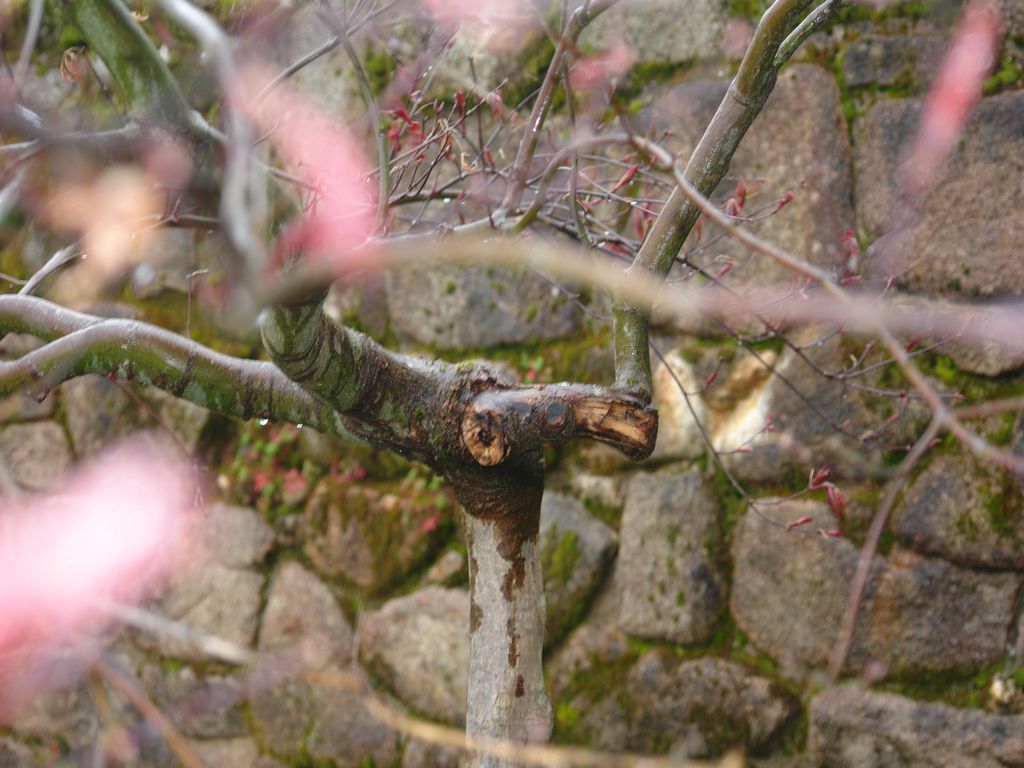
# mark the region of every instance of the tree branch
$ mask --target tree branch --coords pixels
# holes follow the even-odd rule
[[[352,45],[347,29],[334,18],[333,12],[329,7],[325,7],[320,15],[332,28],[340,42],[351,64],[374,131],[378,160],[378,204],[376,216],[377,231],[381,231],[386,227],[390,190],[389,155],[387,132],[384,124],[378,102],[374,95],[367,76],[357,53]]]
[[[65,12],[107,66],[124,95],[131,112],[155,111],[173,124],[194,126],[196,116],[159,53],[121,0],[62,0]]]
[[[463,441],[471,454],[481,466],[494,466],[505,460],[511,453],[518,454],[546,445],[563,444],[577,438],[591,438],[613,446],[634,460],[643,460],[653,451],[658,425],[656,413],[629,393],[610,391],[604,388],[577,384],[551,384],[525,388],[489,390],[478,395],[464,412],[461,427]]]
[[[212,61],[225,98],[227,134],[225,143],[226,155],[219,212],[222,227],[245,272],[247,280],[255,275],[265,262],[264,246],[256,231],[262,222],[263,217],[258,209],[260,175],[256,174],[251,149],[254,137],[248,121],[238,108],[234,92],[241,86],[228,36],[210,16],[187,0],[158,0],[161,7],[168,15],[196,38]]]
[[[551,60],[519,143],[511,174],[512,180],[501,207],[507,211],[517,207],[528,179],[530,162],[534,155],[543,125],[551,106],[555,90],[561,78],[566,54],[572,50],[581,32],[594,18],[615,4],[619,0],[586,0],[583,5],[575,10],[566,24]]]
[[[843,0],[825,0],[810,13],[786,38],[779,47],[775,57],[774,64],[776,69],[781,69],[784,65],[807,39],[833,19],[843,5]]]
[[[684,175],[687,181],[704,196],[709,196],[727,172],[735,150],[764,105],[774,86],[777,71],[775,57],[782,42],[802,18],[811,0],[777,0],[763,16],[737,73],[711,122],[689,160]],[[620,300],[616,306],[614,338],[616,370],[616,387],[638,393],[648,400],[651,395],[651,371],[648,344],[648,312],[642,308]],[[659,276],[667,274],[701,211],[677,188],[673,192],[651,228],[630,270],[645,270]]]
[[[535,453],[546,444],[561,444],[580,436],[607,442],[638,461],[652,452],[657,432],[657,415],[629,393],[578,384],[556,384],[517,388],[484,367],[470,363],[457,365],[400,355],[386,350],[368,337],[334,323],[322,312],[323,291],[305,301],[276,307],[266,313],[261,328],[265,347],[275,362],[288,376],[375,433],[374,439],[400,452],[417,455],[443,473],[467,461],[482,467],[492,467],[518,457]]]
[[[0,397],[25,390],[41,395],[61,382],[89,373],[107,375],[157,387],[204,407],[237,419],[270,418],[305,424],[321,432],[357,442],[365,442],[365,431],[304,389],[270,363],[238,359],[223,355],[161,328],[137,321],[99,318],[74,312],[37,298],[6,295],[0,297],[0,331],[29,333],[50,342],[18,359],[0,363]]]

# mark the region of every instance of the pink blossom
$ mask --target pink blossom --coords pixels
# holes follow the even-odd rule
[[[578,60],[570,71],[570,81],[573,87],[579,90],[592,90],[604,88],[613,80],[629,71],[635,60],[635,54],[628,44],[621,40],[616,42],[609,49],[593,56],[585,57]]]
[[[924,194],[934,185],[945,162],[963,131],[970,114],[981,95],[982,83],[992,66],[1001,34],[1000,10],[986,0],[975,0],[968,5],[956,30],[925,103],[917,135],[903,168],[904,183],[908,190],[917,194]]]
[[[501,51],[519,50],[530,38],[529,32],[541,29],[537,12],[530,0],[425,0],[426,7],[436,20],[451,27],[461,27],[460,34],[464,45],[468,43],[470,47]]]
[[[518,24],[532,17],[530,3],[526,0],[426,0],[426,6],[438,21],[445,23],[458,23],[467,22],[497,26],[505,24]]]
[[[105,623],[102,602],[140,600],[170,573],[185,532],[185,513],[192,505],[193,493],[186,469],[146,446],[124,444],[91,465],[78,470],[58,492],[20,502],[4,499],[0,508],[0,674],[0,714],[6,713],[34,692],[34,685],[41,685],[39,659],[58,647],[80,637],[81,633],[100,630]]]
[[[375,189],[368,179],[372,171],[354,140],[345,129],[284,83],[267,92],[262,101],[255,96],[268,80],[257,67],[249,67],[241,79],[243,85],[234,96],[235,108],[241,109],[267,135],[289,171],[313,188],[304,216],[284,233],[277,249],[287,254],[301,249],[308,258],[342,266],[352,258],[352,252],[372,234],[374,226]]]
[[[299,469],[294,468],[287,471],[284,476],[283,483],[283,491],[288,494],[297,495],[303,493],[306,489],[309,482]]]

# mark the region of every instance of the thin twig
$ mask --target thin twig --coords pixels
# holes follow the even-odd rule
[[[34,274],[22,286],[17,293],[22,296],[31,296],[44,280],[83,256],[80,252],[80,241],[76,241],[59,250]]]
[[[562,77],[565,57],[575,46],[576,40],[585,27],[600,14],[615,4],[618,0],[588,0],[574,12],[565,26],[542,82],[519,144],[511,173],[512,182],[501,205],[502,210],[513,210],[518,206],[528,177],[530,163],[533,158],[545,120],[550,109],[556,88]]]
[[[208,658],[238,665],[254,665],[259,659],[259,655],[255,652],[224,639],[198,630],[184,623],[170,619],[134,606],[114,602],[107,600],[101,600],[96,603],[102,611],[117,621],[156,636],[175,640],[186,644]]]
[[[169,719],[150,699],[136,682],[125,672],[106,659],[101,658],[94,661],[94,668],[108,684],[132,704],[160,735],[186,768],[208,768],[193,748]]]
[[[857,568],[850,590],[842,621],[830,659],[829,676],[834,684],[842,673],[852,642],[859,610],[868,581],[873,560],[892,509],[910,473],[931,447],[942,425],[938,418],[934,418],[925,431],[916,442],[910,452],[901,462],[893,479],[888,486],[884,497],[874,516],[858,560]]]
[[[262,242],[255,234],[257,222],[262,220],[262,211],[256,210],[259,178],[254,172],[254,164],[251,151],[253,132],[247,120],[238,108],[229,105],[227,123],[226,159],[219,213],[224,233],[243,266],[243,276],[251,279],[265,263],[265,254]],[[240,80],[234,60],[230,39],[212,17],[186,0],[158,0],[165,12],[194,36],[213,61],[215,70],[227,104],[240,85]]]
[[[23,43],[16,66],[15,75],[15,83],[18,88],[23,84],[31,63],[31,58],[37,42],[41,25],[44,7],[44,0],[32,0],[29,18]]]
[[[386,230],[386,224],[390,187],[388,138],[379,106],[359,57],[352,45],[349,35],[343,24],[339,24],[328,7],[324,7],[320,15],[333,29],[353,68],[375,135],[378,163],[379,190],[376,217],[377,230],[382,232]]]

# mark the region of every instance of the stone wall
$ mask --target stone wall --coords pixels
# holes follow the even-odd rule
[[[593,444],[554,455],[541,521],[548,616],[547,669],[556,711],[555,741],[609,749],[712,755],[740,744],[763,766],[1000,766],[1024,763],[1024,614],[1024,522],[1020,479],[982,465],[949,440],[939,445],[902,494],[873,568],[841,688],[828,687],[824,674],[868,522],[886,488],[886,473],[926,422],[917,401],[879,395],[906,386],[887,366],[853,384],[822,376],[864,351],[864,342],[807,329],[793,332],[790,343],[738,341],[729,334],[764,329],[663,323],[654,339],[664,358],[654,377],[662,424],[655,456],[639,467]],[[215,489],[195,545],[196,561],[151,608],[206,632],[267,653],[299,647],[308,666],[321,671],[355,671],[409,712],[458,726],[464,722],[469,618],[465,549],[453,497],[428,471],[292,427],[232,424],[154,391],[138,392],[141,403],[107,380],[90,377],[67,383],[41,402],[21,396],[0,403],[0,458],[18,484],[34,492],[52,487],[66,467],[141,429],[203,457]],[[865,252],[893,215],[897,162],[919,114],[922,94],[944,46],[951,7],[908,4],[879,11],[854,8],[789,66],[738,154],[721,198],[741,179],[758,182],[754,203],[767,206],[791,190],[794,202],[753,228],[827,269],[843,269],[852,230]],[[259,680],[204,657],[189,643],[132,630],[109,637],[111,650],[211,766],[455,766],[457,755],[391,734],[343,689],[307,679]],[[598,313],[534,274],[451,268],[394,276],[332,298],[334,310],[397,344],[454,356],[481,355],[526,380],[610,380],[609,331]],[[1024,4],[1004,0],[1008,35],[993,81],[916,229],[920,260],[903,265],[900,288],[956,304],[979,304],[1024,294],[1024,59]],[[690,4],[634,0],[593,30],[593,44],[622,28],[661,78],[637,88],[637,112],[657,128],[670,128],[673,150],[693,146],[728,83],[728,37],[750,23],[745,4],[707,0]],[[85,682],[35,702],[0,739],[0,766],[48,764],[61,755],[83,762],[98,740],[111,739],[109,715]],[[936,386],[974,400],[1024,392],[1024,359],[954,341],[919,360]],[[154,282],[134,287],[144,314],[180,307],[181,276],[202,260],[204,244],[174,241]],[[726,280],[737,286],[784,278],[778,267],[752,259],[738,245],[703,234],[715,247],[694,247],[693,263],[735,262]],[[113,696],[114,715],[130,725],[136,766],[174,765],[174,756],[126,704]],[[822,490],[805,494],[808,472],[827,464],[848,503],[837,521]],[[1020,420],[996,417],[983,424],[986,436],[999,446],[1024,446]],[[768,505],[751,509],[710,457],[694,417],[737,480]],[[327,74],[313,67],[303,76],[314,93],[326,93]],[[33,342],[11,335],[0,352],[18,356]],[[780,522],[812,521],[790,532],[765,520]],[[841,532],[843,536],[804,535],[816,527]]]

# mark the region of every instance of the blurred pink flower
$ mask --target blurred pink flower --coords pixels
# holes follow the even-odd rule
[[[166,134],[155,134],[144,150],[142,164],[148,174],[152,179],[166,188],[173,191],[183,190],[190,180],[193,172],[193,164],[188,149],[181,140]]]
[[[606,87],[611,81],[625,73],[631,68],[635,60],[634,53],[628,44],[621,40],[615,42],[611,47],[602,52],[592,56],[581,58],[576,62],[570,71],[570,80],[573,87],[579,90],[592,90]]]
[[[35,663],[60,646],[79,639],[82,633],[101,630],[106,622],[102,605],[105,601],[134,601],[143,598],[169,573],[176,560],[186,527],[186,512],[192,507],[193,493],[187,469],[144,445],[125,444],[73,474],[63,489],[44,497],[0,502],[0,680],[0,714],[7,713],[37,691],[32,686],[45,684]]]
[[[1001,34],[1001,17],[998,8],[986,0],[973,0],[964,11],[924,105],[918,131],[902,170],[904,187],[912,194],[923,195],[935,184],[942,169],[964,129],[971,112],[981,96],[983,82],[993,65]]]
[[[441,24],[463,25],[465,39],[473,45],[486,49],[507,51],[520,49],[528,39],[527,30],[540,30],[537,10],[529,0],[425,0],[427,8]]]
[[[255,96],[269,79],[255,66],[245,71],[239,93],[235,94],[236,103],[269,138],[290,172],[311,186],[314,190],[304,218],[286,230],[279,244],[286,252],[301,249],[308,258],[342,264],[349,260],[354,249],[364,243],[374,230],[375,190],[368,179],[372,171],[353,138],[340,126],[309,101],[284,84],[279,84],[260,101]]]
[[[472,22],[482,23],[495,26],[510,23],[520,23],[524,20],[532,18],[532,8],[529,0],[426,0],[427,9],[440,21],[447,23]]]

